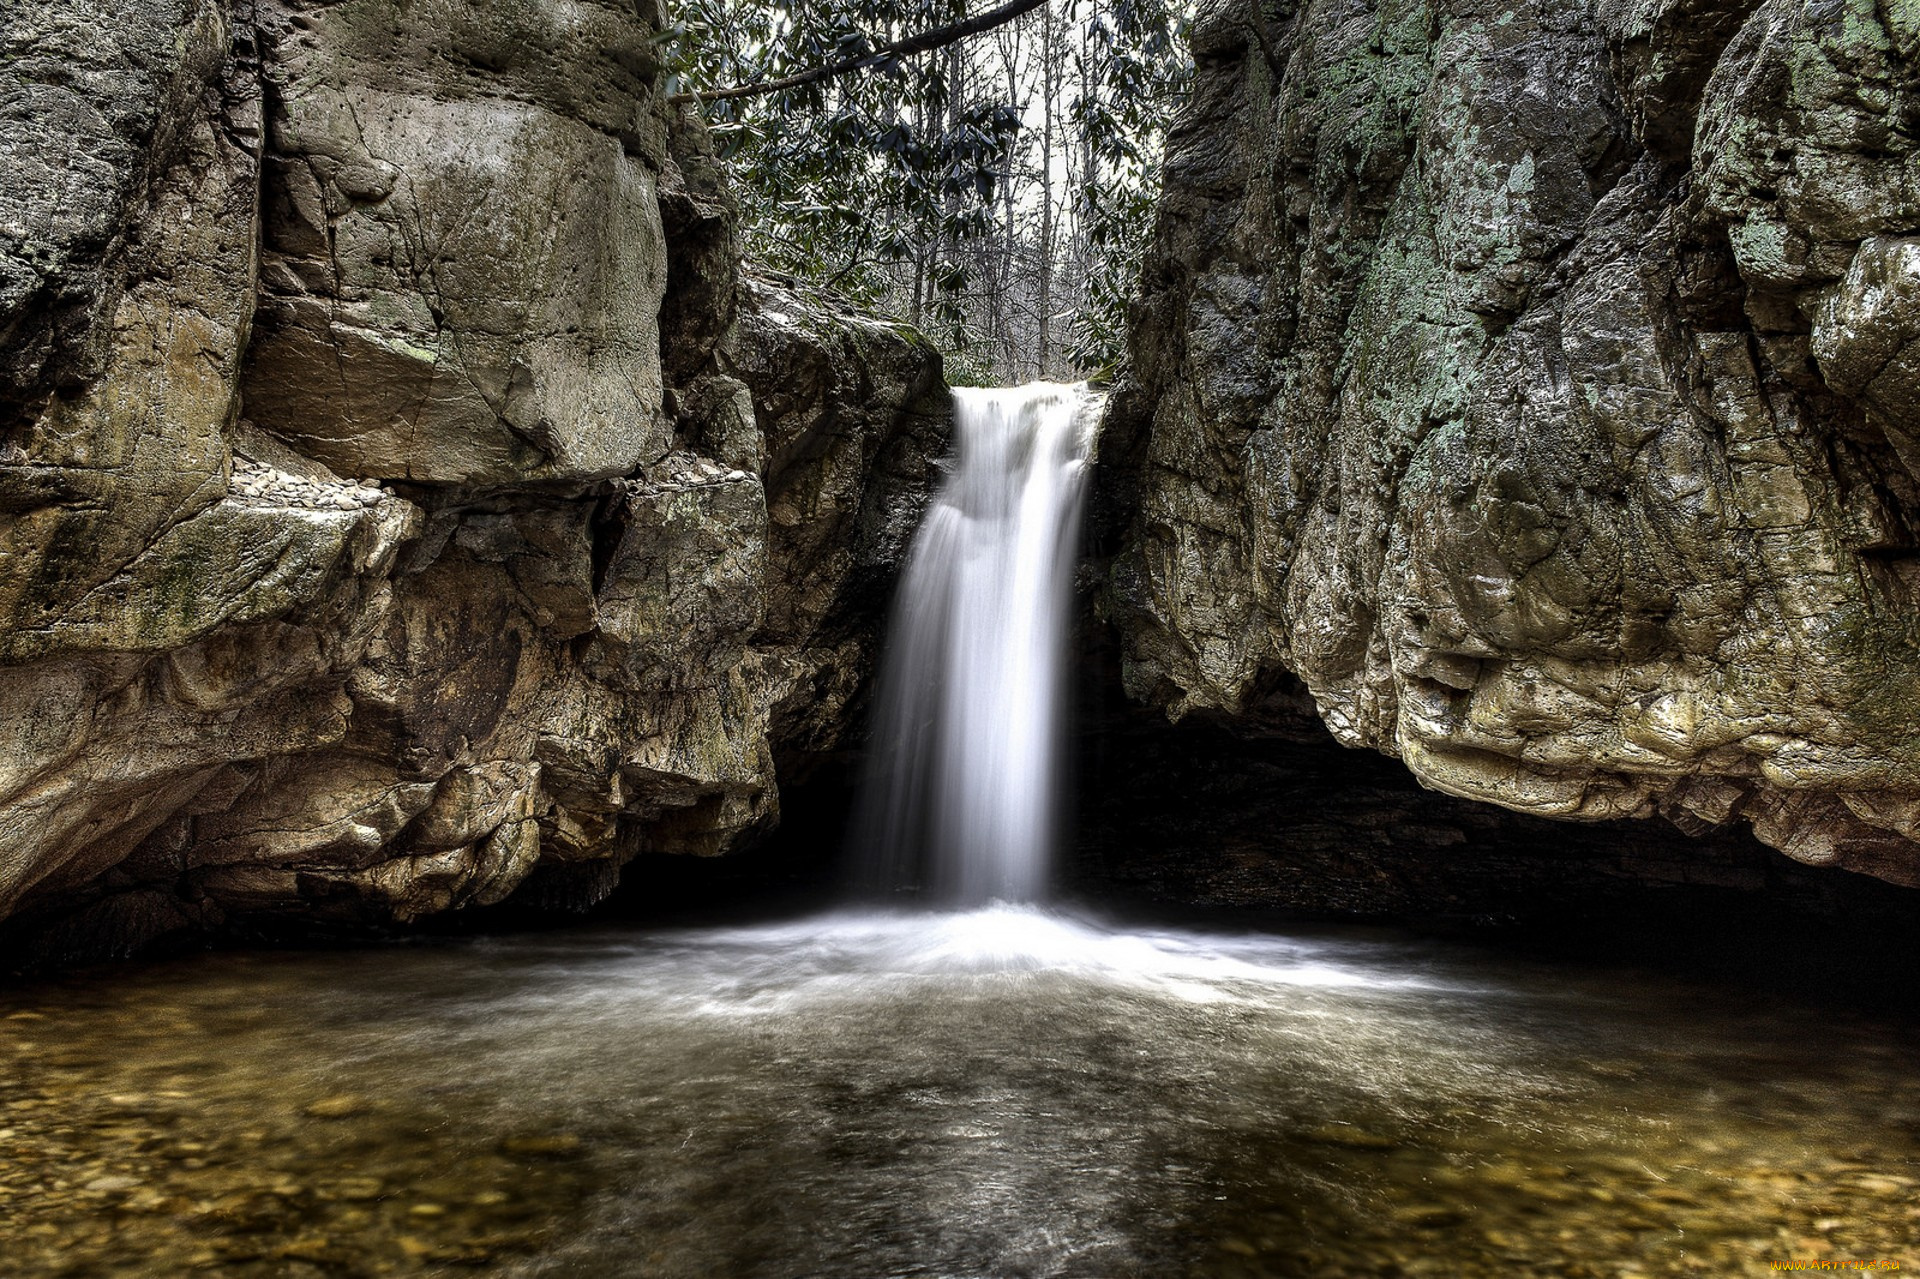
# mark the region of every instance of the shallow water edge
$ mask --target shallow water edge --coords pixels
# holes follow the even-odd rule
[[[1725,984],[1532,960],[1391,934],[1328,929],[1300,935],[1111,925],[1085,915],[998,906],[948,914],[837,913],[692,929],[599,928],[333,954],[233,953],[40,983],[0,994],[0,1244],[21,1277],[195,1271],[249,1275],[485,1273],[508,1275],[1623,1275],[1760,1273],[1774,1258],[1914,1256],[1920,1221],[1920,1045],[1906,1016],[1824,1009]]]

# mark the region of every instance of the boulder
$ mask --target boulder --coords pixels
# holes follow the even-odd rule
[[[1124,638],[1129,690],[1176,717],[1203,710],[1253,730],[1297,678],[1340,743],[1397,755],[1428,787],[1534,814],[1578,820],[1665,814],[1690,827],[1741,821],[1792,857],[1920,884],[1920,630],[1916,630],[1915,289],[1920,48],[1903,12],[1867,1],[1737,0],[1385,3],[1363,11],[1317,0],[1276,13],[1248,0],[1214,0],[1195,27],[1198,83],[1168,147],[1166,199],[1135,329],[1131,380],[1116,393],[1102,453],[1112,559],[1106,603]]]

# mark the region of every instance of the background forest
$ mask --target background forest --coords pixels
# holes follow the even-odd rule
[[[790,5],[688,0],[676,11],[674,93],[698,94],[722,155],[735,169],[748,255],[760,266],[838,291],[872,309],[913,322],[947,350],[950,381],[992,383],[1098,375],[1113,366],[1124,346],[1125,314],[1151,229],[1164,131],[1193,74],[1185,37],[1192,1],[1017,0],[997,8],[961,0],[816,0]]]

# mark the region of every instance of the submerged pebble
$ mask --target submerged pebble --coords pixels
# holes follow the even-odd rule
[[[927,1273],[1035,1276],[1443,1276],[1749,1274],[1787,1257],[1915,1257],[1920,1238],[1920,1096],[1910,1028],[1756,1005],[1638,976],[1631,988],[1415,944],[1116,933],[1028,910],[902,920],[868,916],[672,934],[590,933],[361,954],[225,956],[0,994],[0,1246],[8,1279],[94,1274],[433,1274],[470,1266],[506,1276]],[[1640,1045],[1659,1070],[1593,1071],[1625,1042]]]

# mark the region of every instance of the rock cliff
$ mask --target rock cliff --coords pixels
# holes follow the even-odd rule
[[[43,950],[85,952],[264,913],[348,922],[399,921],[511,894],[589,900],[639,851],[717,853],[777,818],[774,753],[831,748],[868,668],[872,629],[938,447],[944,396],[938,356],[911,334],[738,271],[729,198],[698,124],[658,98],[660,14],[650,0],[476,4],[440,0],[46,0],[0,15],[0,495],[0,915]]]
[[[1581,820],[1663,814],[1691,832],[1739,821],[1792,857],[1920,884],[1920,566],[1913,523],[1920,508],[1920,9],[1870,0],[1389,0],[1207,1],[1196,27],[1197,87],[1170,145],[1163,216],[1134,335],[1134,379],[1117,394],[1104,447],[1115,547],[1107,606],[1124,635],[1129,690],[1179,715],[1202,709],[1256,729],[1303,688],[1340,742],[1396,754],[1431,788],[1536,814]]]

